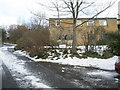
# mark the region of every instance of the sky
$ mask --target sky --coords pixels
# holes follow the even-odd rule
[[[32,17],[31,11],[34,12],[38,12],[46,14],[47,18],[53,18],[54,16],[52,11],[51,11],[46,7],[40,6],[38,3],[40,2],[41,3],[49,6],[50,3],[49,2],[54,0],[0,0],[0,26],[3,25],[1,26],[15,24],[19,24],[25,22],[29,22],[31,15]],[[102,18],[105,14],[108,17],[117,17],[118,11],[118,1],[120,0],[117,0],[115,4],[112,7],[102,14],[101,13]],[[115,1],[113,0],[105,0],[101,2],[101,0],[96,0],[101,6],[104,2],[111,1]],[[86,0],[88,1],[90,0]]]

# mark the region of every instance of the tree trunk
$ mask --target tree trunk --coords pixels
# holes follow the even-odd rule
[[[74,24],[73,29],[73,36],[72,49],[72,53],[75,54],[77,53],[76,46],[76,41],[77,43],[76,36],[76,26]]]

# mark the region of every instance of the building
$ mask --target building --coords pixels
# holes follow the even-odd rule
[[[85,38],[87,37],[85,37],[87,33],[85,32],[89,32],[90,34],[91,30],[95,29],[94,31],[95,33],[96,28],[100,27],[98,28],[101,29],[99,28],[104,29],[104,33],[106,33],[118,31],[117,22],[117,18],[97,18],[93,19],[87,18],[78,18],[76,23],[76,27],[77,25],[81,25],[77,27],[77,31],[76,35],[77,41],[77,45],[83,45],[84,41],[85,43]],[[65,43],[69,45],[73,44],[72,43],[72,36],[73,38],[72,33],[73,33],[72,26],[73,25],[72,22],[73,22],[72,18],[50,18],[49,21],[50,38],[50,39],[56,41],[60,43]],[[97,39],[101,38],[98,35]],[[83,22],[87,22],[83,24],[82,24]],[[93,32],[92,33],[93,35]],[[94,36],[93,37],[94,39]]]
[[[120,33],[120,17],[117,21],[118,26],[118,30]]]

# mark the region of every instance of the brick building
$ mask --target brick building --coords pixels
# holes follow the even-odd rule
[[[77,40],[77,45],[83,45],[85,36],[84,34],[89,30],[92,30],[96,28],[97,27],[102,28],[100,29],[104,29],[104,34],[111,32],[113,32],[118,31],[117,22],[117,18],[97,18],[89,20],[91,19],[89,18],[78,18],[78,21],[77,19],[76,25],[80,25],[81,26],[77,27],[77,32],[76,36]],[[50,18],[49,21],[50,38],[52,40],[54,40],[58,42],[63,44],[64,43],[69,44],[67,45],[71,45],[72,43],[72,20],[73,22],[72,18]],[[89,21],[85,23],[81,25],[80,24],[86,21]],[[101,37],[97,37],[98,39]]]

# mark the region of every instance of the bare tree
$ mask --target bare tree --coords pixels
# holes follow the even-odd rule
[[[88,2],[85,0],[60,0],[60,4],[61,3],[63,4],[59,6],[58,3],[59,5],[58,1],[57,3],[52,2],[52,3],[54,7],[58,13],[57,12],[58,16],[59,19],[60,15],[60,12],[63,13],[71,14],[73,19],[72,18],[72,22],[71,25],[72,23],[73,37],[72,47],[72,51],[73,55],[75,53],[77,53],[76,48],[76,41],[77,43],[76,34],[77,28],[90,20],[93,19],[100,14],[112,6],[115,2],[116,1],[112,2],[109,2],[108,5],[101,10],[96,12],[97,13],[93,13],[95,14],[91,16],[92,17],[78,25],[76,24],[77,22],[78,17],[79,17],[81,12],[85,14],[88,14],[88,12],[85,12],[85,9],[87,9],[91,7],[92,7],[92,4],[93,6],[95,2]]]
[[[76,31],[78,26],[80,26],[86,22],[89,22],[87,21],[86,21],[79,25],[76,25],[77,20],[80,12],[82,12],[86,14],[84,11],[86,9],[90,7],[94,4],[94,2],[88,3],[83,0],[71,0],[67,1],[65,0],[61,0],[64,2],[65,6],[64,8],[66,8],[70,10],[68,11],[72,14],[73,22],[73,36],[72,51],[74,53],[76,53],[76,41],[77,43],[76,38]],[[94,18],[106,10],[114,4],[115,2],[112,3],[110,2],[107,7],[106,7],[100,11],[98,12],[89,19],[92,19]]]
[[[16,28],[11,27],[13,28],[10,27],[10,29],[9,33],[10,37],[8,38],[10,38],[10,42],[13,43],[17,43],[18,40],[23,36],[26,31],[28,31],[28,28],[24,25],[17,25]]]
[[[32,12],[32,11],[30,12],[34,15],[31,17],[31,23],[32,29],[34,29],[38,30],[39,28],[39,30],[43,29],[47,29],[48,27],[48,23],[46,19],[46,15],[42,13],[38,12]]]

